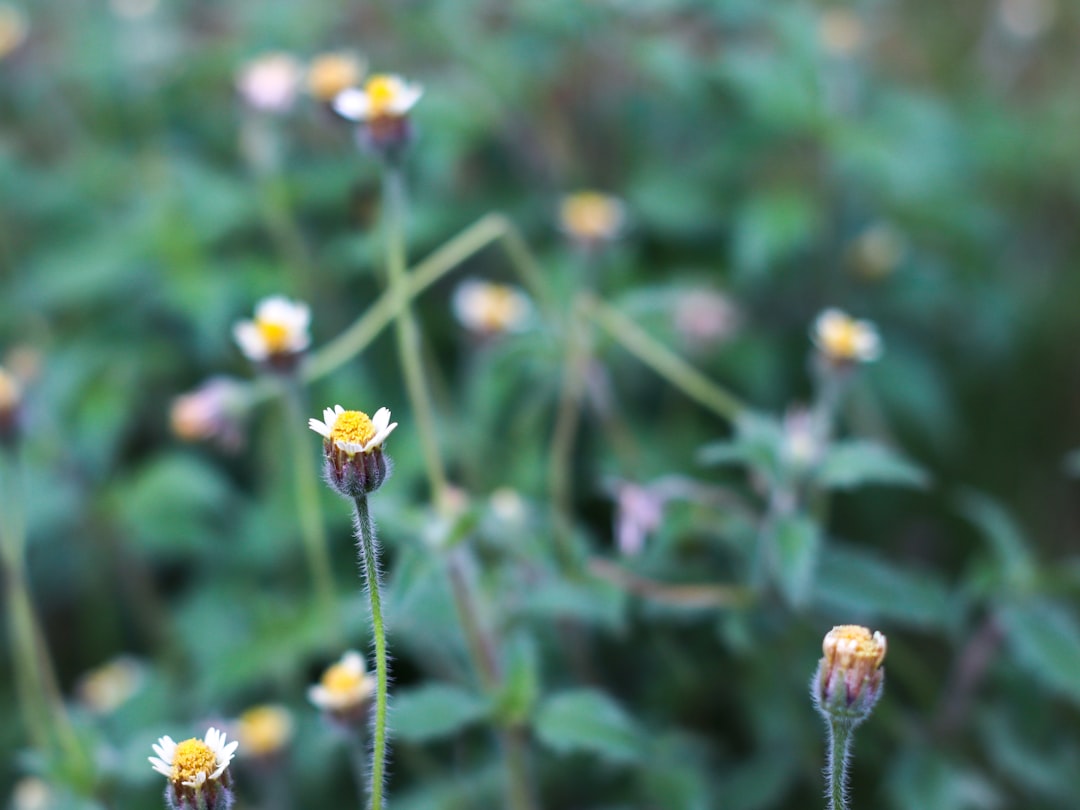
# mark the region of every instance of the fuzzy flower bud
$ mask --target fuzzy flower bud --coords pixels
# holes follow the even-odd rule
[[[884,634],[856,625],[835,626],[825,637],[823,643],[824,656],[820,662],[812,684],[813,698],[819,711],[827,721],[844,723],[854,728],[868,716],[882,693],[884,678],[882,664],[886,654],[887,644]]]
[[[345,497],[354,498],[369,494],[380,488],[388,473],[388,465],[382,449],[383,442],[397,426],[396,422],[390,423],[390,409],[380,408],[371,419],[361,411],[346,411],[340,404],[332,408],[325,408],[323,420],[309,419],[309,427],[324,437],[325,476],[331,487]]]

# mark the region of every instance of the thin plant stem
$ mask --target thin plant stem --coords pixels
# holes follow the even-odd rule
[[[376,682],[376,700],[373,721],[372,746],[372,763],[370,771],[370,810],[381,810],[385,777],[385,765],[387,742],[387,716],[388,662],[386,638],[382,612],[378,547],[366,495],[354,498],[356,531],[358,541],[359,563],[369,596],[375,652]]]
[[[347,735],[348,755],[356,786],[361,806],[364,806],[367,796],[367,773],[365,741],[359,730],[351,730]]]
[[[657,341],[631,320],[610,306],[593,297],[589,297],[585,299],[585,311],[598,325],[628,351],[681,391],[687,396],[727,421],[735,421],[746,408],[739,399],[722,387],[713,382],[678,355]]]
[[[286,427],[292,441],[293,451],[293,475],[301,532],[309,568],[321,608],[329,620],[335,616],[337,603],[330,561],[328,540],[319,503],[318,474],[311,455],[308,434],[304,424],[303,392],[298,380],[291,377],[285,382],[286,392],[286,415],[289,423]]]
[[[848,757],[853,728],[849,723],[829,720],[828,760],[826,767],[827,797],[829,801],[829,810],[847,810],[848,806],[846,793]]]
[[[522,726],[514,726],[502,729],[500,737],[509,778],[508,789],[508,799],[510,810],[535,810],[535,799],[531,785],[527,732]]]
[[[399,358],[402,365],[408,396],[415,416],[426,469],[435,503],[440,509],[445,507],[447,485],[445,471],[439,450],[433,409],[422,366],[420,334],[409,304],[405,238],[406,204],[404,184],[400,169],[388,165],[384,170],[384,196],[386,237],[386,260],[391,293],[396,303],[396,330]]]

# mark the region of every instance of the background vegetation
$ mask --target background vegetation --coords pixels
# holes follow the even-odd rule
[[[31,589],[77,732],[94,763],[81,773],[29,746],[14,694],[11,644],[0,662],[0,786],[37,772],[53,782],[57,807],[160,808],[161,779],[145,761],[160,734],[187,735],[268,699],[290,706],[298,727],[273,789],[293,807],[357,806],[346,750],[304,698],[305,687],[348,646],[367,650],[369,627],[356,573],[347,504],[320,490],[340,603],[337,622],[318,609],[304,560],[294,496],[295,461],[283,404],[273,395],[253,408],[235,449],[183,444],[169,433],[171,400],[213,375],[254,376],[230,335],[262,295],[281,292],[310,302],[316,348],[348,326],[383,290],[378,165],[357,150],[350,128],[308,97],[269,123],[281,159],[258,169],[234,79],[244,62],[270,49],[305,60],[326,49],[359,48],[373,67],[417,78],[427,91],[413,115],[419,137],[408,159],[410,256],[419,259],[492,210],[516,223],[562,303],[580,286],[584,263],[555,225],[559,196],[580,187],[601,187],[626,200],[627,232],[592,264],[597,294],[756,410],[740,430],[666,383],[606,331],[594,331],[597,378],[610,408],[588,408],[572,462],[576,574],[563,573],[554,553],[547,468],[566,337],[557,315],[503,340],[475,341],[452,317],[451,291],[467,275],[514,282],[513,265],[497,246],[477,254],[417,301],[445,452],[472,519],[461,532],[484,616],[497,633],[505,681],[486,691],[471,666],[444,578],[446,526],[434,517],[391,335],[309,389],[308,416],[335,402],[370,411],[387,404],[402,425],[388,443],[396,473],[372,502],[383,540],[396,710],[390,793],[392,808],[504,807],[491,717],[524,720],[542,807],[764,810],[821,806],[822,727],[805,691],[832,624],[862,622],[889,636],[885,698],[855,740],[854,806],[928,810],[1080,808],[1080,650],[1077,488],[1066,459],[1080,440],[1080,302],[1078,8],[1055,0],[817,3],[694,0],[344,3],[231,0],[38,0],[22,3],[28,37],[0,60],[0,349],[26,383],[21,456]],[[766,497],[779,463],[781,414],[814,396],[808,327],[824,307],[840,306],[879,325],[886,353],[856,374],[838,424],[847,452],[817,486],[831,494],[778,528]],[[645,486],[677,476],[681,486],[639,555],[623,554],[612,539],[619,481]],[[137,694],[103,717],[77,700],[80,675],[123,652],[143,662]],[[688,290],[723,293],[740,315],[734,332],[688,334],[676,316]],[[241,762],[235,771],[243,807],[267,807],[268,774]]]

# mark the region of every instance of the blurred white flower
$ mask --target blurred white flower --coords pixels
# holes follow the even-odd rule
[[[340,660],[325,670],[319,682],[309,687],[308,697],[312,704],[326,713],[340,717],[354,716],[367,705],[375,691],[375,683],[373,678],[367,674],[364,658],[360,653],[350,650],[344,654]]]
[[[657,529],[662,521],[664,504],[666,500],[665,494],[655,489],[629,482],[622,482],[617,486],[616,493],[615,537],[616,546],[623,555],[632,556],[639,554],[643,551],[648,535]]]
[[[797,471],[804,471],[816,465],[824,453],[824,445],[821,432],[813,413],[805,407],[792,407],[786,412],[783,423],[783,438],[782,451],[785,462]]]
[[[52,791],[47,783],[38,777],[26,777],[19,780],[15,785],[12,793],[11,804],[12,810],[59,810]]]
[[[460,323],[468,330],[481,335],[490,335],[519,331],[526,327],[532,312],[531,302],[523,292],[512,286],[490,283],[474,279],[468,279],[459,284],[453,295],[452,304],[455,315]]]
[[[234,327],[234,338],[244,354],[250,360],[257,363],[278,359],[286,359],[294,357],[305,350],[310,344],[309,326],[310,322],[310,308],[305,304],[278,295],[261,300],[257,305],[254,320],[239,321]]]
[[[510,524],[522,524],[527,516],[527,506],[525,500],[518,491],[510,487],[503,486],[496,489],[489,495],[489,502],[492,513],[501,521]]]
[[[304,69],[300,62],[290,54],[282,52],[273,52],[258,57],[243,65],[236,80],[236,86],[244,102],[252,108],[259,111],[278,114],[286,112],[293,106],[304,76]]]
[[[1056,0],[1000,0],[998,11],[998,18],[1003,29],[1008,33],[1020,39],[1035,39],[1049,29],[1057,16],[1058,9]]]
[[[243,757],[263,758],[272,756],[285,748],[293,736],[294,724],[291,712],[284,706],[273,704],[263,704],[249,708],[238,717],[234,725],[235,734],[240,744],[240,752]]]
[[[235,741],[227,744],[225,733],[210,727],[203,740],[192,738],[179,743],[174,742],[170,736],[163,736],[152,746],[157,756],[148,758],[154,770],[168,778],[172,783],[190,788],[199,788],[209,781],[219,780],[232,761],[239,743]]]
[[[120,656],[95,669],[88,672],[80,678],[76,690],[79,702],[89,712],[100,715],[110,714],[134,696],[142,686],[145,676],[144,666],[137,660],[129,656]]]
[[[592,246],[615,239],[622,232],[626,219],[624,202],[613,196],[595,191],[580,191],[563,197],[559,207],[559,228],[572,239],[586,246]]]
[[[215,377],[207,381],[195,390],[175,397],[170,412],[170,425],[175,436],[183,441],[190,442],[214,440],[227,449],[235,449],[243,442],[241,423],[248,403],[240,383],[228,377]]]
[[[815,345],[824,357],[833,363],[846,364],[857,362],[871,362],[879,358],[882,352],[881,341],[875,326],[870,321],[856,320],[837,309],[827,309],[819,315],[815,322],[812,332],[812,338]]]
[[[686,343],[697,349],[713,346],[726,340],[734,334],[739,325],[739,312],[733,301],[727,296],[717,291],[706,289],[694,289],[680,292],[675,299],[674,316],[675,329]]]
[[[362,88],[349,88],[339,93],[333,101],[333,107],[338,114],[352,121],[367,122],[382,118],[397,118],[404,117],[420,99],[423,94],[423,87],[392,74],[375,74],[370,77]]]

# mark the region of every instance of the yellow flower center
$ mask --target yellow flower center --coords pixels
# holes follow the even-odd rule
[[[13,408],[18,404],[21,397],[21,389],[16,379],[2,368],[0,368],[0,410],[8,410]]]
[[[853,319],[844,319],[829,323],[822,336],[823,344],[828,354],[841,359],[851,359],[857,356],[863,336],[862,326]]]
[[[287,350],[289,335],[289,329],[281,323],[256,319],[255,323],[259,333],[266,345],[268,350],[271,354],[278,354]]]
[[[248,754],[256,756],[265,756],[281,749],[289,739],[292,731],[292,723],[289,714],[282,708],[275,706],[258,706],[243,713],[238,720],[238,736],[241,740],[243,750]]]
[[[193,738],[178,744],[174,755],[172,781],[178,783],[195,781],[200,773],[204,773],[208,777],[218,768],[216,756],[212,750],[201,740]]]
[[[336,695],[347,695],[360,690],[364,682],[365,674],[343,664],[339,663],[333,665],[326,670],[321,679],[321,685],[329,692]]]
[[[370,113],[372,117],[376,117],[387,114],[398,96],[399,86],[394,77],[383,75],[375,75],[370,78],[365,87],[370,107]]]
[[[823,643],[823,651],[827,662],[831,665],[838,665],[846,670],[856,667],[866,669],[877,669],[883,662],[887,647],[885,636],[880,633],[872,633],[866,627],[851,625],[834,627],[826,636]]]
[[[561,217],[565,230],[575,237],[583,239],[601,239],[613,237],[618,229],[621,218],[620,206],[608,196],[595,192],[580,192],[566,199],[562,205]]]
[[[500,285],[493,285],[486,290],[487,294],[479,301],[478,312],[478,319],[483,328],[489,331],[501,331],[512,325],[517,319],[520,314],[520,310],[515,292],[512,288]]]
[[[363,67],[358,59],[353,54],[339,53],[329,53],[317,57],[309,67],[308,78],[308,87],[313,96],[322,101],[330,101],[344,90],[357,84],[363,71]]]
[[[376,431],[368,415],[359,411],[345,411],[338,415],[331,431],[330,441],[334,443],[339,441],[348,443],[365,444],[376,435]]]

